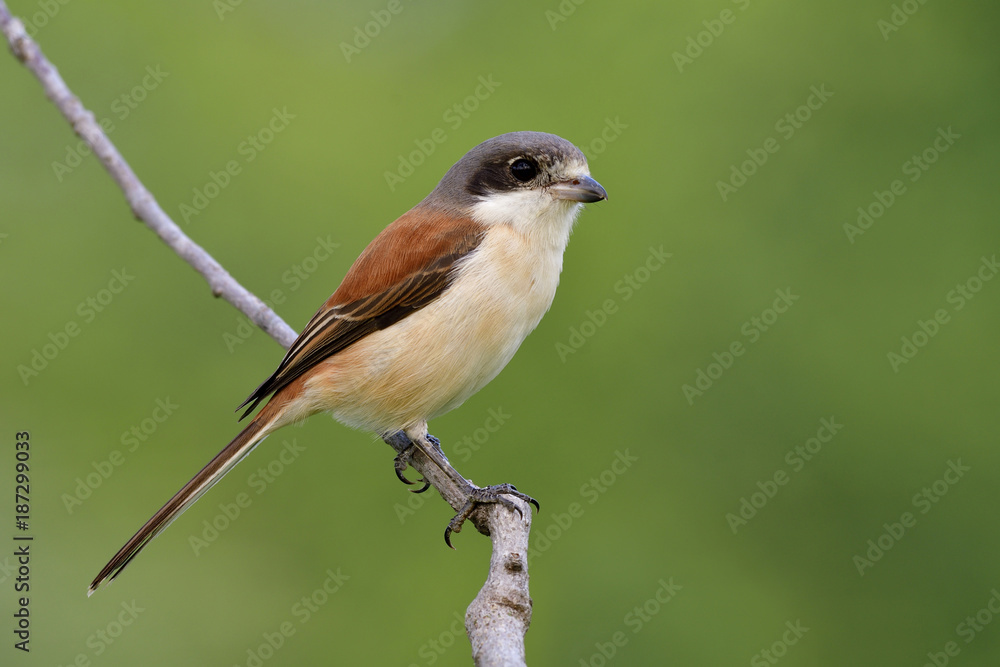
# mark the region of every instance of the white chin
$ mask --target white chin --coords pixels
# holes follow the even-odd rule
[[[574,222],[582,207],[582,203],[555,198],[545,191],[535,189],[529,190],[490,194],[475,204],[470,215],[478,222],[485,225],[505,225],[510,226],[529,236],[534,236],[565,244]]]

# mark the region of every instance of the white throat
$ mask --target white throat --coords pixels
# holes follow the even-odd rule
[[[584,204],[557,199],[544,190],[533,189],[491,194],[473,205],[471,217],[485,226],[502,225],[509,226],[538,246],[562,252],[566,246],[575,221]]]

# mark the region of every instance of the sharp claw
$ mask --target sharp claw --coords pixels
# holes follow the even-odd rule
[[[397,468],[395,472],[399,480],[408,485],[412,485],[416,483],[406,478],[401,470]]]
[[[399,480],[408,485],[412,485],[416,483],[407,478],[404,473],[410,463],[410,458],[413,445],[411,445],[399,453],[394,459],[394,467],[395,473]]]
[[[537,500],[525,494],[518,492],[517,496],[526,501],[530,504],[535,506],[536,510],[540,512],[540,506]],[[513,491],[518,491],[512,484],[509,488]]]
[[[447,546],[453,550],[456,548],[452,545],[450,537],[452,530],[450,525],[445,528],[444,538]]]
[[[425,483],[422,488],[418,489],[410,489],[411,493],[419,494],[427,491],[430,487],[430,483],[425,480],[420,480]]]

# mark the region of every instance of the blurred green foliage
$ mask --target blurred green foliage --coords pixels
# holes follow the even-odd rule
[[[994,4],[920,2],[762,3],[752,0],[676,3],[244,2],[99,3],[14,1],[47,54],[167,211],[239,280],[300,329],[373,235],[425,195],[464,152],[486,138],[519,128],[555,132],[581,145],[611,201],[586,208],[571,242],[554,308],[501,376],[466,405],[431,425],[462,472],[479,483],[513,482],[542,501],[533,529],[531,663],[538,665],[667,664],[922,665],[932,653],[966,667],[997,664],[1000,628],[988,606],[1000,585],[997,428],[998,232],[998,10]],[[131,215],[115,185],[45,98],[33,77],[10,54],[0,57],[0,274],[5,321],[0,406],[4,533],[12,535],[13,433],[28,429],[32,437],[32,651],[17,664],[217,665],[319,665],[468,665],[469,647],[456,622],[484,579],[490,542],[468,530],[447,550],[440,536],[451,512],[437,497],[412,497],[394,478],[386,445],[320,417],[275,435],[149,548],[114,585],[87,600],[85,586],[123,541],[238,430],[230,411],[277,365],[281,348],[242,319]],[[11,626],[13,576],[3,569],[0,607]],[[51,357],[36,377],[18,373],[47,347]],[[329,572],[344,578],[334,594],[321,593]],[[282,462],[283,440],[302,448]],[[251,501],[229,521],[240,493]]]

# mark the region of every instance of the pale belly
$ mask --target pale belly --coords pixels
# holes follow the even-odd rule
[[[433,303],[384,330],[371,335],[323,363],[325,368],[306,384],[307,401],[330,411],[336,419],[347,425],[381,433],[400,430],[421,431],[428,420],[454,409],[494,378],[508,362],[551,305],[561,268],[562,250],[538,253],[513,234],[493,234],[489,237],[463,267],[461,277]]]

